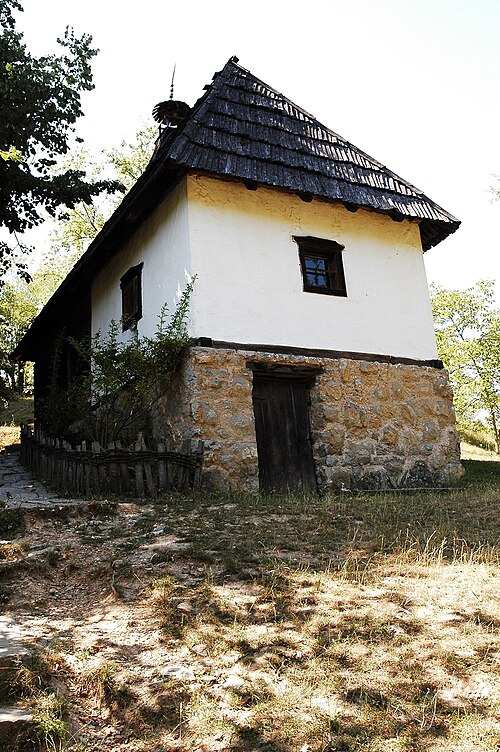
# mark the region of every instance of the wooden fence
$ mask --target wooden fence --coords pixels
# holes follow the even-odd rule
[[[155,450],[148,450],[140,434],[134,449],[123,449],[118,441],[110,444],[107,449],[102,449],[97,441],[89,445],[84,441],[74,446],[67,441],[47,436],[39,429],[34,431],[24,423],[21,427],[21,461],[23,465],[49,484],[65,494],[89,495],[109,492],[129,494],[139,496],[152,496],[165,491],[189,491],[200,487],[204,443],[199,440],[193,453],[191,441],[185,441],[180,452],[171,451],[165,443],[159,442]]]

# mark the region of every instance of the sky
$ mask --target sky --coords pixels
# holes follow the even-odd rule
[[[93,62],[94,90],[83,95],[84,117],[77,122],[77,132],[91,151],[107,149],[131,139],[143,122],[150,122],[153,105],[169,97],[172,69],[176,64],[175,97],[193,105],[217,71],[235,54],[242,66],[315,116],[318,120],[419,188],[463,222],[458,231],[424,255],[429,282],[453,289],[471,286],[480,278],[498,280],[496,294],[500,305],[500,250],[499,245],[500,201],[493,203],[491,189],[500,180],[500,106],[500,0],[307,0],[255,0],[245,3],[223,0],[200,1],[142,0],[131,4],[116,0],[21,0],[25,12],[17,14],[17,24],[32,55],[57,51],[56,39],[68,24],[79,34],[90,33],[99,52]]]

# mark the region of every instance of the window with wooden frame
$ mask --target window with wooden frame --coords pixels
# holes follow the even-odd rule
[[[129,269],[120,279],[120,287],[122,295],[122,325],[123,331],[134,328],[142,316],[142,274],[143,262]]]
[[[303,237],[293,236],[294,241],[298,244],[304,291],[346,297],[347,293],[342,256],[345,247],[334,241],[312,237]]]

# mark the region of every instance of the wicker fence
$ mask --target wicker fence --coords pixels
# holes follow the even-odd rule
[[[84,441],[74,446],[67,441],[47,436],[39,429],[34,431],[24,423],[21,427],[21,462],[37,476],[62,492],[83,495],[107,493],[122,493],[139,496],[154,496],[162,492],[174,490],[187,491],[198,488],[200,484],[203,455],[203,441],[198,441],[194,453],[190,441],[184,442],[181,452],[171,451],[165,443],[159,442],[155,450],[147,449],[141,434],[137,440],[134,449],[123,449],[118,441],[104,449],[95,441],[89,445]]]

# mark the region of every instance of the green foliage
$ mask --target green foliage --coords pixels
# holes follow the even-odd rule
[[[51,252],[33,275],[30,283],[20,278],[13,282],[5,282],[0,288],[0,384],[9,392],[23,393],[32,389],[32,366],[21,362],[14,362],[9,359],[9,355],[19,343],[34,319],[71,268],[75,258],[70,251],[60,252]]]
[[[14,28],[14,19],[12,13],[12,9],[23,10],[18,0],[0,0],[0,26],[7,28]]]
[[[63,717],[66,710],[66,703],[56,694],[52,692],[42,692],[34,700],[34,713],[36,721],[35,730],[36,735],[46,748],[51,749],[59,749],[61,742],[69,735],[69,728]]]
[[[0,42],[0,151],[9,157],[0,159],[0,225],[6,228],[13,236],[41,223],[43,219],[42,208],[54,217],[60,204],[71,208],[81,201],[91,203],[92,197],[103,191],[114,191],[119,186],[111,180],[87,182],[83,170],[69,169],[57,173],[54,169],[59,156],[67,153],[76,120],[83,114],[81,108],[81,93],[93,89],[90,63],[97,51],[91,47],[92,38],[88,35],[77,37],[69,27],[58,41],[62,49],[61,55],[52,54],[36,57],[30,54],[22,40],[22,34],[16,31],[12,9],[22,10],[17,0],[3,0],[0,10],[0,21],[3,27]],[[26,265],[15,259],[15,246],[4,241],[0,242],[0,273],[5,273],[13,264],[26,277]],[[22,253],[26,253],[26,246],[17,246]]]
[[[22,393],[26,386],[25,380],[26,368],[24,363],[16,363],[9,360],[9,355],[21,339],[30,324],[40,309],[36,301],[31,294],[30,288],[25,281],[15,284],[4,284],[0,291],[0,380],[4,388],[12,392]]]
[[[81,377],[73,381],[65,391],[54,386],[42,405],[41,416],[45,425],[54,433],[60,433],[76,422],[79,433],[106,448],[110,442],[120,440],[127,444],[140,432],[147,428],[149,410],[165,392],[174,374],[182,352],[189,342],[186,322],[194,279],[186,287],[174,312],[167,324],[168,310],[166,306],[162,308],[155,336],[139,338],[135,336],[125,339],[120,336],[121,327],[113,320],[105,337],[99,332],[92,338],[78,342],[71,340],[84,365]]]
[[[431,299],[435,323],[438,352],[449,371],[454,391],[454,400],[459,426],[465,428],[473,427],[479,411],[486,411],[488,421],[494,433],[496,451],[500,453],[500,310],[494,306],[494,287],[492,281],[479,281],[475,286],[464,290],[448,290],[434,287],[431,291]]]
[[[104,153],[105,157],[110,161],[114,168],[117,179],[129,190],[144,171],[151,158],[155,141],[158,135],[158,130],[156,126],[147,125],[143,125],[136,133],[133,141],[128,143],[123,141],[120,146]]]
[[[9,360],[9,355],[21,340],[31,323],[97,234],[119,200],[106,194],[98,197],[91,203],[79,202],[64,214],[60,214],[56,230],[52,235],[51,246],[39,268],[31,275],[31,280],[19,279],[14,282],[5,282],[0,288],[0,400],[4,400],[11,391],[21,392],[32,387],[32,367],[21,363],[14,363]],[[114,172],[114,182],[120,182],[129,187],[145,168],[150,158],[156,128],[144,127],[136,133],[136,141],[121,146],[106,154]],[[104,162],[97,162],[83,149],[78,149],[63,165],[63,169],[81,171],[85,168],[92,181],[97,183],[109,166]]]
[[[119,147],[103,152],[101,160],[95,159],[84,149],[77,150],[63,166],[67,169],[85,170],[94,182],[102,181],[104,173],[110,173],[113,181],[123,186],[126,190],[130,189],[145,169],[151,157],[156,131],[154,126],[144,126],[136,132],[133,142],[128,143],[124,142]],[[52,237],[52,251],[60,250],[72,254],[73,264],[82,255],[115,209],[121,198],[107,194],[102,194],[93,198],[92,203],[80,202],[76,203],[73,208],[58,217],[57,227]]]

